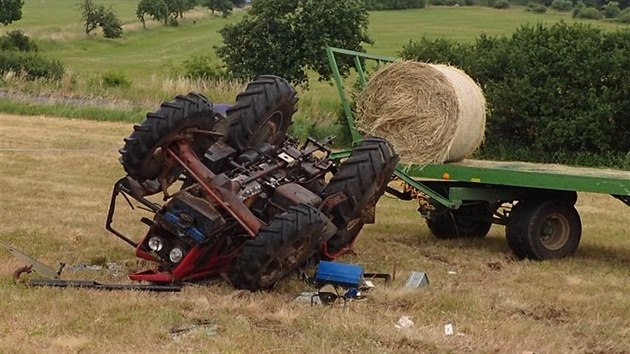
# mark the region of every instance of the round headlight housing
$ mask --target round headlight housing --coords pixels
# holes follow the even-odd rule
[[[153,237],[151,237],[148,242],[148,245],[151,251],[155,252],[159,252],[164,247],[164,243],[163,242],[159,237],[155,236]]]
[[[179,263],[183,258],[184,253],[182,249],[175,247],[177,248],[173,248],[169,254],[169,258],[171,262],[175,263]]]

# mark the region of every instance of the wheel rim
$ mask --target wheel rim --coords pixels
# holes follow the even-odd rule
[[[263,143],[267,142],[273,144],[277,140],[283,126],[284,119],[283,115],[281,111],[276,111],[267,117],[259,127],[256,131],[252,137],[252,141],[254,142],[254,146],[258,146]]]
[[[569,221],[562,215],[556,213],[549,215],[543,222],[540,231],[540,239],[543,246],[552,251],[560,249],[569,241],[570,229]]]

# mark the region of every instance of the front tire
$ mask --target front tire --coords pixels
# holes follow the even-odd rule
[[[334,234],[336,228],[321,211],[309,205],[302,204],[290,207],[285,213],[276,216],[268,225],[261,228],[257,236],[247,241],[231,268],[228,275],[233,285],[238,288],[254,291],[261,289],[271,288],[286,275],[295,270],[312,256],[318,252],[321,246],[328,238]]]

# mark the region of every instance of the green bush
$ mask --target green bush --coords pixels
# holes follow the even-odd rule
[[[508,1],[506,0],[498,0],[494,3],[493,7],[497,9],[505,9],[509,8],[510,5]]]
[[[132,81],[126,77],[124,73],[117,71],[110,71],[101,75],[101,81],[104,87],[111,87],[128,88],[132,86]]]
[[[544,13],[547,11],[547,7],[542,4],[533,2],[529,2],[525,10],[530,12],[539,13]]]
[[[442,39],[432,40],[424,38],[406,45],[401,52],[402,58],[433,62],[449,62],[463,69],[483,87],[490,110],[487,125],[485,142],[481,152],[482,156],[492,158],[515,158],[549,162],[587,163],[573,160],[569,156],[610,156],[625,155],[630,149],[630,140],[627,133],[630,129],[630,101],[627,97],[630,87],[627,72],[630,65],[630,31],[606,32],[588,25],[559,23],[549,27],[541,25],[521,27],[509,37],[479,36],[474,43],[462,44]]]
[[[617,21],[624,23],[630,23],[630,8],[628,9],[626,9],[620,13],[621,14],[617,17]]]
[[[34,52],[4,51],[0,51],[0,73],[5,74],[9,72],[13,72],[20,75],[24,75],[27,80],[41,79],[60,80],[65,70],[63,65],[60,61],[47,59]]]
[[[394,10],[416,8],[425,8],[426,4],[425,0],[364,0],[366,8],[369,10]]]
[[[9,50],[13,50],[27,52],[37,52],[38,48],[36,44],[27,36],[20,30],[14,30],[3,34],[0,38],[0,50],[5,51]]]
[[[101,18],[99,23],[103,31],[103,36],[106,38],[118,38],[122,37],[123,31],[120,21],[113,12],[111,10],[104,12],[101,16]]]
[[[604,16],[607,18],[615,18],[619,16],[621,12],[621,11],[619,7],[619,3],[615,1],[612,1],[607,4],[602,7],[602,8],[604,12]]]
[[[550,5],[550,8],[556,11],[562,12],[566,12],[570,11],[573,7],[573,2],[569,0],[553,0]]]
[[[210,55],[193,56],[177,66],[170,65],[170,70],[171,76],[180,77],[184,77],[189,79],[216,80],[227,79],[227,74],[221,65]]]
[[[604,17],[602,13],[598,10],[596,8],[588,7],[584,7],[577,9],[576,7],[577,11],[574,9],[573,16],[574,18],[589,19],[601,19]]]

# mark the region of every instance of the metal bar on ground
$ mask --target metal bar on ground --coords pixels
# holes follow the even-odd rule
[[[94,281],[78,280],[71,280],[49,279],[45,280],[41,279],[31,279],[26,282],[27,285],[38,287],[48,287],[71,288],[84,288],[102,290],[121,290],[142,291],[165,292],[178,292],[182,290],[183,285],[165,285],[143,284],[105,284]]]

